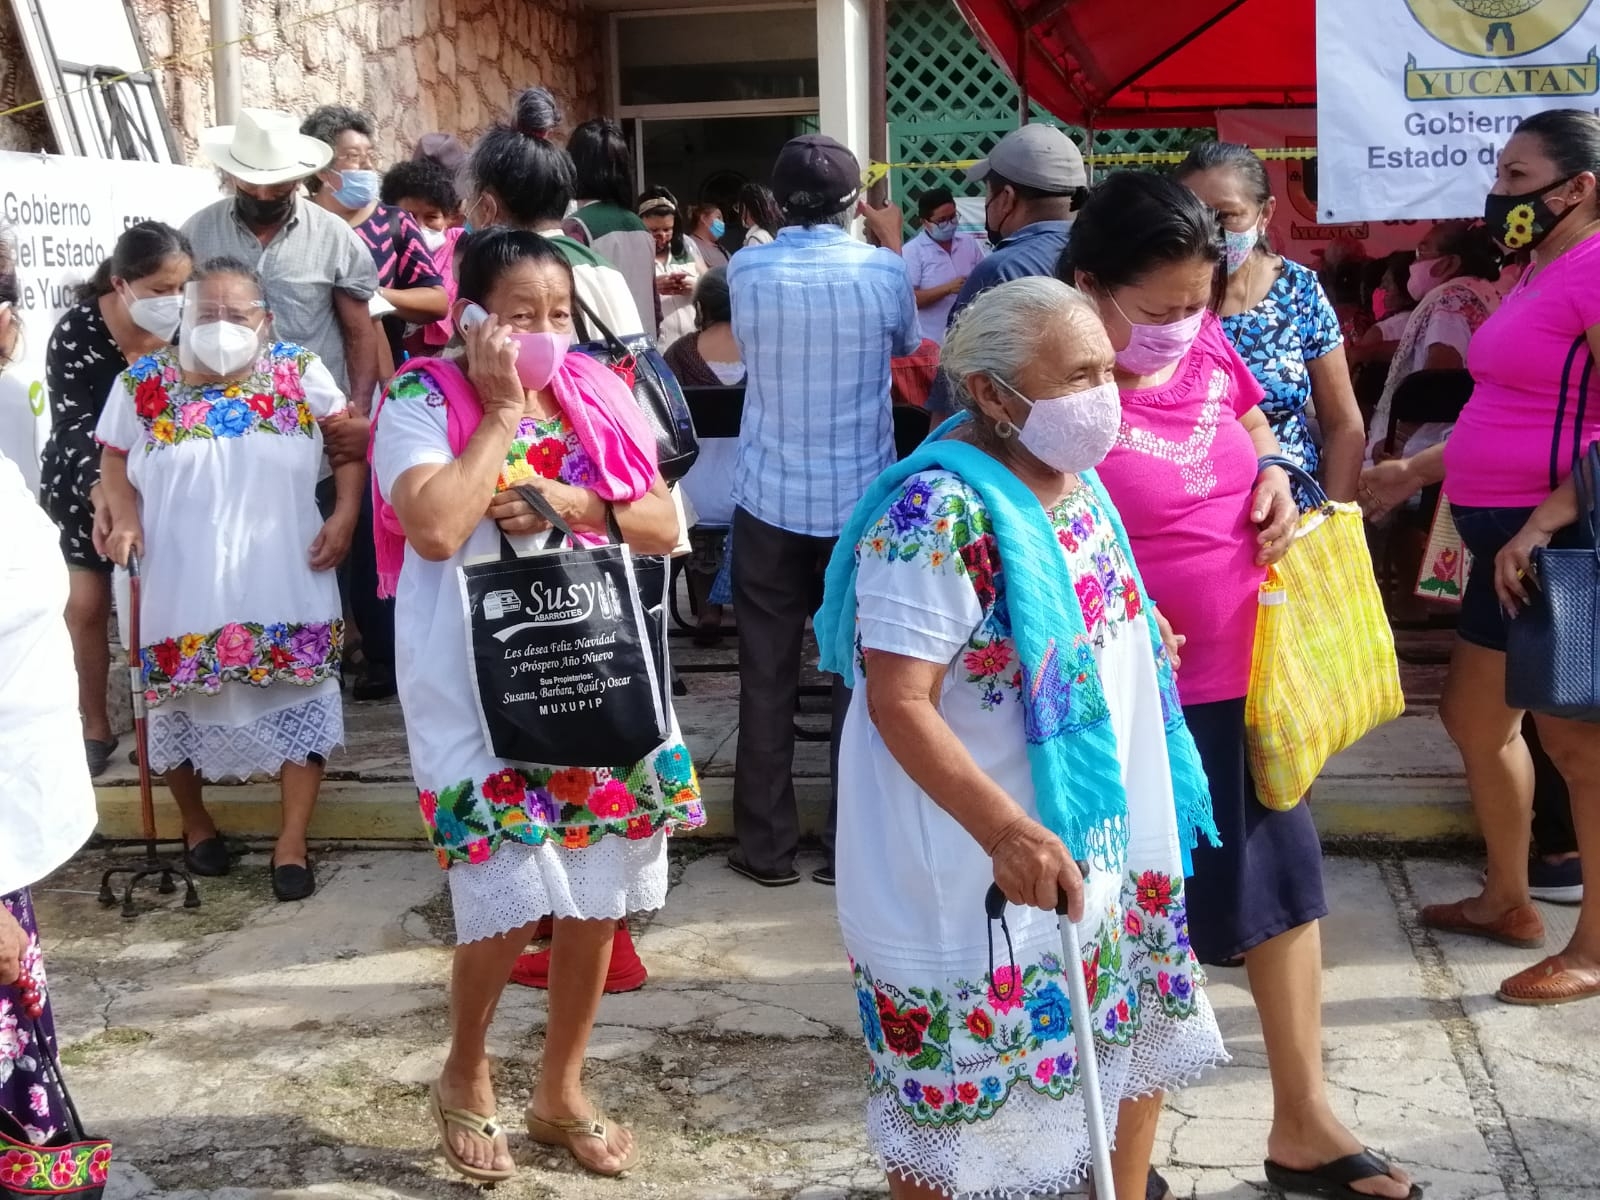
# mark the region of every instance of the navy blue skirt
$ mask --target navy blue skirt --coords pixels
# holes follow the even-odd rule
[[[1303,803],[1286,812],[1273,811],[1259,803],[1249,769],[1245,746],[1244,698],[1184,706],[1184,715],[1195,740],[1211,790],[1215,818],[1223,844],[1215,848],[1204,842],[1193,852],[1194,873],[1187,883],[1191,945],[1203,964],[1222,965],[1271,938],[1326,915],[1321,846],[1308,806]]]

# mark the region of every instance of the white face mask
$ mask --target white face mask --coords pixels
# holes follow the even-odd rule
[[[130,319],[141,328],[167,342],[171,342],[181,323],[183,304],[182,295],[171,295],[148,297],[136,297],[129,292],[122,295]]]
[[[1028,405],[1031,411],[1018,436],[1019,444],[1046,465],[1064,473],[1075,474],[1096,467],[1111,450],[1120,428],[1120,394],[1114,382],[1062,396],[1035,400],[1029,399],[1008,383],[997,378],[996,382]]]
[[[431,253],[435,253],[443,247],[447,239],[447,231],[439,230],[433,230],[426,227],[419,226],[419,232],[422,240]]]
[[[224,320],[196,326],[186,334],[185,346],[201,364],[217,375],[227,377],[241,373],[254,363],[260,351],[261,340],[258,330]]]

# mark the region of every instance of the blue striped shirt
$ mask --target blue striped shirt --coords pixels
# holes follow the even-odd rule
[[[899,255],[858,242],[836,226],[785,227],[771,244],[745,247],[733,255],[728,270],[733,329],[748,375],[733,492],[735,503],[763,522],[798,534],[836,537],[866,486],[895,459],[890,406],[890,356],[908,354],[920,344],[915,300]]]

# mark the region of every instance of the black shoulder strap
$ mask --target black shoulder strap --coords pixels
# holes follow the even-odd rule
[[[1561,481],[1563,431],[1567,409],[1572,372],[1578,354],[1587,348],[1586,334],[1579,334],[1572,344],[1564,363],[1562,371],[1552,437],[1548,477],[1550,490],[1555,491]],[[1580,380],[1579,416],[1575,428],[1575,440],[1582,425],[1582,410],[1587,404],[1583,392],[1593,366],[1592,354]]]

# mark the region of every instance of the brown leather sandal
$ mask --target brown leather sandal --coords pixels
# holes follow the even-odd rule
[[[1504,1003],[1531,1006],[1555,1005],[1600,996],[1600,968],[1568,966],[1562,955],[1552,955],[1539,963],[1503,981],[1496,997]]]
[[[592,1118],[547,1119],[536,1116],[530,1108],[526,1113],[528,1135],[533,1141],[542,1145],[565,1149],[584,1170],[596,1175],[609,1178],[620,1176],[637,1164],[640,1151],[636,1141],[627,1159],[614,1169],[606,1170],[591,1165],[575,1152],[574,1143],[580,1139],[589,1138],[598,1139],[603,1146],[608,1146],[609,1117],[599,1112]]]
[[[1465,909],[1466,900],[1448,904],[1431,905],[1422,909],[1419,915],[1422,925],[1436,930],[1477,937],[1523,949],[1541,949],[1545,943],[1545,927],[1541,916],[1532,905],[1523,905],[1511,910],[1492,922],[1478,922],[1467,916]]]

